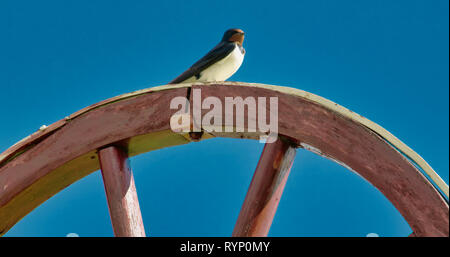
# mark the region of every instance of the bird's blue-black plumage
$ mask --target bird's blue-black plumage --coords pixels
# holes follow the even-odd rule
[[[202,72],[213,64],[219,61],[227,56],[237,47],[238,47],[236,43],[227,41],[222,41],[218,44],[214,48],[198,61],[192,65],[189,69],[184,72],[179,76],[170,82],[169,84],[180,83],[194,76],[198,79],[200,78]]]

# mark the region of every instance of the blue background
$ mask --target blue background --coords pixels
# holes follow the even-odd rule
[[[247,53],[242,67],[230,80],[271,84],[295,87],[323,96],[369,118],[387,129],[424,157],[448,184],[449,176],[449,8],[447,0],[419,1],[122,1],[4,1],[0,2],[0,153],[44,124],[50,124],[86,106],[117,95],[166,83],[178,75],[217,43],[226,29],[237,26],[246,32],[245,46]],[[230,236],[263,146],[256,141],[213,139],[202,142],[155,151],[131,159],[147,235],[154,236]],[[412,231],[399,213],[379,192],[365,181],[339,165],[304,150],[299,150],[269,236],[366,236],[369,232],[384,236],[407,236]],[[83,236],[113,236],[100,172],[96,172],[67,188],[37,208],[8,232],[6,236],[64,236],[70,232]]]

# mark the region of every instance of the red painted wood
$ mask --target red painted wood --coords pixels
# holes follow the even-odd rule
[[[128,163],[128,156],[120,147],[110,146],[109,147],[99,150],[99,157],[102,173],[108,204],[110,215],[115,236],[120,237],[145,237],[145,232],[137,195],[133,175]]]
[[[169,103],[175,96],[187,96],[187,88],[175,88],[162,91],[144,93],[136,96],[107,100],[105,105],[97,104],[68,117],[69,119],[55,123],[42,132],[37,132],[4,152],[0,155],[5,157],[0,163],[0,236],[30,211],[63,189],[98,167],[87,163],[69,174],[62,172],[59,168],[63,167],[79,156],[119,141],[127,142],[139,135],[151,134],[169,130],[170,117],[177,110],[170,110]],[[365,127],[307,99],[268,89],[252,86],[248,84],[224,85],[219,83],[206,85],[195,85],[191,87],[202,89],[202,99],[211,96],[218,97],[223,103],[226,96],[255,97],[279,97],[279,134],[297,142],[306,144],[320,150],[322,155],[337,161],[363,177],[380,191],[397,209],[409,224],[417,237],[430,236],[449,236],[449,207],[447,202],[415,166],[394,148],[375,133]],[[253,135],[234,133],[211,133],[215,136],[246,138]],[[257,138],[257,134],[251,138]]]
[[[244,98],[249,97],[278,97],[279,121],[279,134],[294,140],[298,143],[304,143],[321,151],[321,155],[336,160],[360,175],[379,190],[396,208],[403,216],[417,237],[432,236],[449,236],[449,206],[447,202],[418,169],[393,147],[376,134],[363,126],[352,121],[319,105],[299,97],[289,96],[283,93],[261,88],[245,86],[218,85],[193,85],[193,89],[200,88],[202,99],[213,96],[220,98],[224,107],[224,98],[238,96]],[[218,136],[227,136],[226,133],[211,133]],[[245,116],[243,120],[249,120]]]
[[[155,92],[106,105],[101,108],[94,108],[80,116],[70,115],[77,117],[47,135],[43,140],[40,136],[37,142],[25,140],[19,146],[38,144],[10,162],[0,163],[0,208],[15,196],[37,180],[47,175],[51,171],[85,153],[122,140],[126,140],[137,135],[161,131],[170,129],[169,119],[175,111],[170,109],[170,102],[174,97],[186,95],[187,90],[183,88],[160,92]],[[11,153],[7,150],[7,155],[14,155],[18,152]],[[55,126],[50,124],[49,128]],[[7,187],[3,182],[8,184]]]
[[[250,237],[267,236],[278,206],[280,200],[293,162],[295,157],[296,149],[287,142],[280,139],[273,143],[266,143],[253,177],[236,224],[232,235],[239,237]]]

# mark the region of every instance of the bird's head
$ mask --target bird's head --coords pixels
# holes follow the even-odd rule
[[[222,41],[234,42],[238,43],[242,45],[244,40],[244,32],[240,29],[228,29],[224,34]]]

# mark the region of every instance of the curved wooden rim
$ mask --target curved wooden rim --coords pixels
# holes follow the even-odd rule
[[[449,236],[448,203],[428,180],[403,154],[415,161],[448,198],[448,186],[420,156],[380,126],[357,114],[328,100],[310,93],[296,89],[284,87],[236,82],[219,82],[221,83],[167,85],[143,90],[109,99],[81,110],[31,135],[0,154],[0,235],[2,235],[20,219],[40,204],[67,186],[99,168],[98,162],[97,149],[110,144],[118,144],[126,148],[131,156],[161,148],[190,142],[189,137],[171,131],[169,125],[170,116],[176,111],[169,108],[170,100],[177,96],[186,96],[188,89],[202,89],[202,97],[215,96],[223,101],[224,96],[259,97],[277,96],[279,100],[279,134],[292,139],[300,146],[334,160],[342,164],[361,175],[376,187],[389,199],[405,218],[417,236]],[[205,133],[202,139],[219,136],[224,137],[257,138],[259,133]]]

